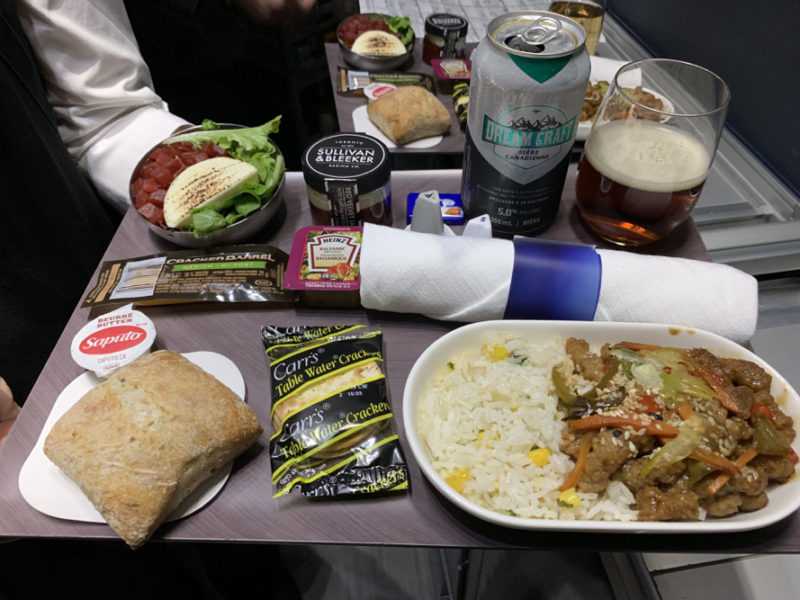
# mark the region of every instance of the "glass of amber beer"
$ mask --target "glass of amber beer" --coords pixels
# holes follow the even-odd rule
[[[579,165],[576,186],[577,205],[583,220],[600,237],[618,246],[639,246],[662,239],[686,220],[698,199],[709,171],[724,124],[730,92],[723,80],[705,68],[678,60],[655,58],[628,63],[617,72],[599,108],[587,139]]]

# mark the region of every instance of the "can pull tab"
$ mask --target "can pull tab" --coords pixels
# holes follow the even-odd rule
[[[509,47],[520,50],[530,52],[536,52],[541,51],[546,44],[557,37],[560,33],[563,27],[562,23],[557,19],[551,17],[543,16],[533,21],[530,26],[522,32],[517,34],[507,41]]]

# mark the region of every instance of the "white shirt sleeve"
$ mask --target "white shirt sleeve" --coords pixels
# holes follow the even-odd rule
[[[131,173],[144,153],[187,121],[169,112],[166,104],[154,91],[150,72],[141,55],[122,0],[18,0],[17,7],[20,21],[38,58],[50,102],[55,110],[60,134],[70,153],[87,173],[100,193],[120,211],[126,210],[130,203],[128,190]]]

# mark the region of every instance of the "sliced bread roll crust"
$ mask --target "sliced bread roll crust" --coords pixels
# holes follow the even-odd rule
[[[419,139],[448,132],[451,124],[450,114],[440,100],[425,88],[415,85],[407,85],[385,94],[367,105],[368,116],[378,129],[396,144],[404,144]]]
[[[65,474],[77,484],[114,531],[133,548],[141,546],[178,505],[201,483],[224,465],[247,449],[260,435],[262,428],[252,410],[232,391],[214,377],[181,355],[170,351],[159,351],[141,357],[111,374],[108,379],[87,393],[57,421],[45,441],[44,452]]]

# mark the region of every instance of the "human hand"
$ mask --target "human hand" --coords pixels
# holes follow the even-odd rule
[[[243,11],[250,19],[256,23],[264,23],[298,16],[309,12],[316,3],[317,0],[231,0],[229,1]]]
[[[4,379],[0,376],[0,447],[3,444],[20,410],[18,405],[14,402],[12,392]]]

